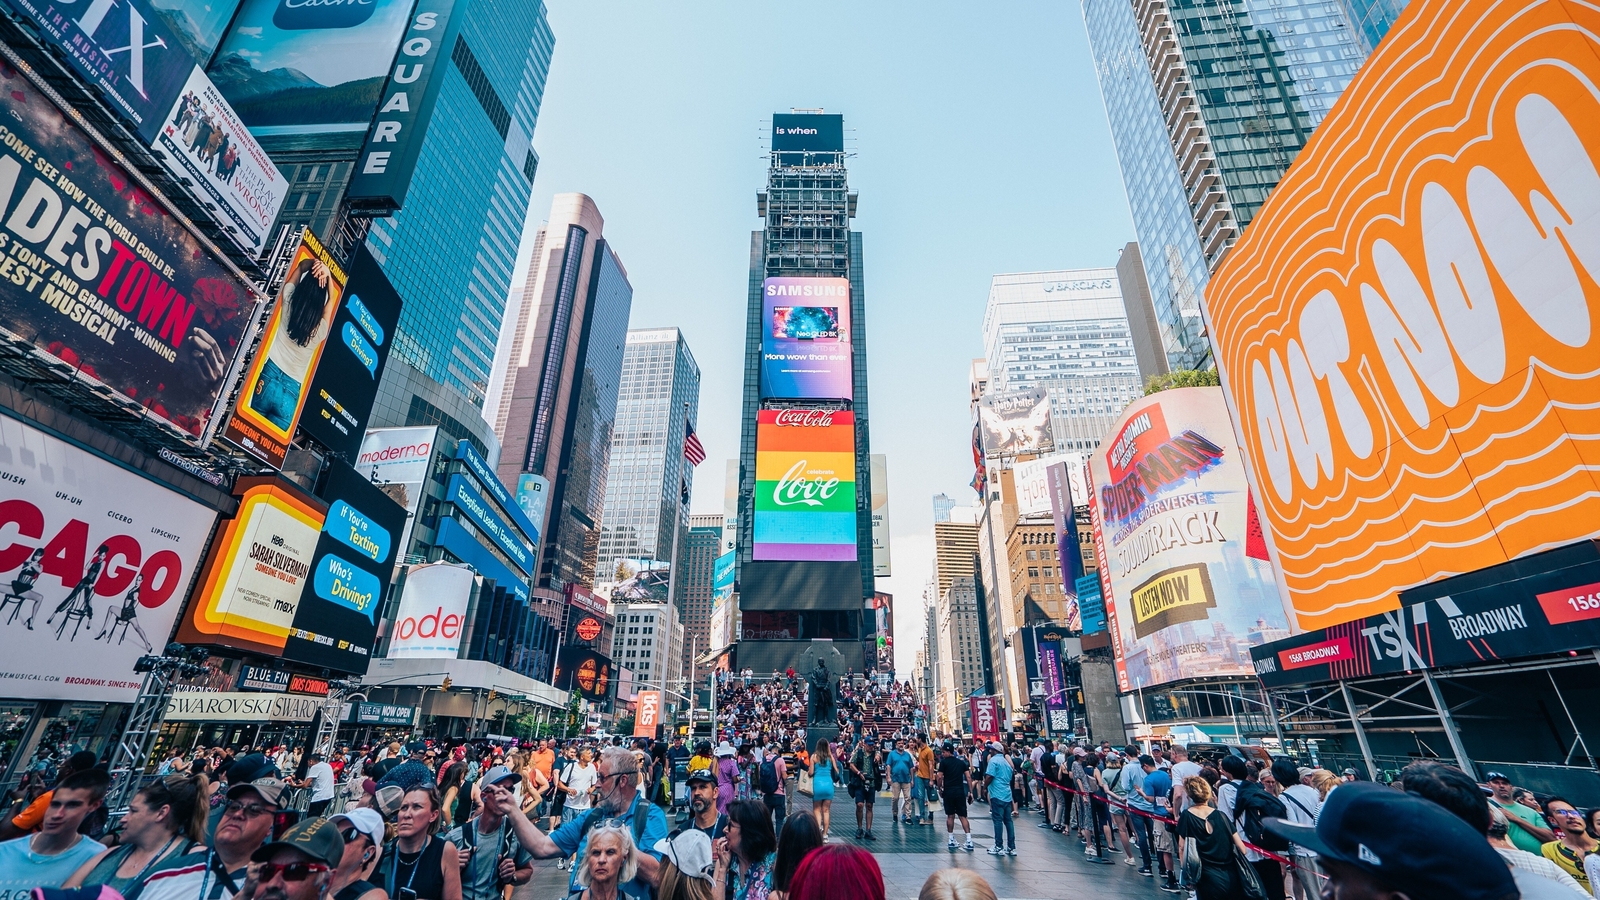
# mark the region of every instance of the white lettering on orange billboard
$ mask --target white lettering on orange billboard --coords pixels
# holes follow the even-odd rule
[[[1398,590],[1600,534],[1600,353],[1595,326],[1600,300],[1600,9],[1550,0],[1415,0],[1363,68],[1207,286],[1206,317],[1286,596],[1301,629],[1319,628],[1395,608]]]

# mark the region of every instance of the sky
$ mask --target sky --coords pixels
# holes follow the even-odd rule
[[[948,2],[663,3],[546,0],[557,44],[533,143],[540,160],[514,284],[523,283],[533,237],[557,193],[579,191],[594,198],[634,289],[631,327],[680,327],[703,373],[697,429],[709,457],[696,471],[692,512],[721,514],[724,462],[738,453],[750,233],[760,227],[755,197],[766,179],[764,144],[772,112],[819,108],[844,115],[850,185],[861,197],[853,228],[863,233],[866,322],[858,327],[868,344],[871,451],[888,455],[892,574],[877,586],[895,595],[897,670],[908,678],[923,632],[923,590],[932,573],[932,496],[943,491],[963,505],[973,502],[968,375],[970,359],[982,355],[982,316],[993,274],[1113,265],[1133,231],[1078,3],[1014,2],[978,7]]]

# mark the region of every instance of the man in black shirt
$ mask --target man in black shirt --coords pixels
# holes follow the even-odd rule
[[[947,817],[948,850],[954,851],[957,846],[954,829],[955,822],[959,818],[966,838],[964,848],[968,852],[974,852],[975,846],[971,839],[971,830],[967,810],[969,763],[953,750],[951,744],[945,744],[935,776],[940,789]]]

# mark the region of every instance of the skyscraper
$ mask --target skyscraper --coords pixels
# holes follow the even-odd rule
[[[955,501],[942,492],[933,496],[934,523],[947,522],[951,521],[951,510],[956,506]]]
[[[683,454],[688,425],[697,416],[701,373],[680,331],[676,328],[629,330],[626,336],[599,542],[599,580],[608,580],[619,559],[674,560],[673,543],[676,535],[681,550],[689,528],[686,498],[693,487],[693,469]]]
[[[536,235],[535,250],[512,332],[505,372],[497,379],[492,408],[496,433],[503,445],[497,475],[521,501],[542,494],[542,514],[532,514],[535,526],[542,528],[536,587],[559,591],[568,584],[593,585],[599,556],[600,527],[632,291],[620,259],[602,235],[603,220],[591,199],[579,193],[556,194],[547,224]]]
[[[1339,6],[1319,0],[1207,0],[1180,3],[1163,0],[1082,0],[1083,12],[1165,352],[1172,368],[1208,367],[1211,352],[1203,334],[1198,300],[1213,267],[1237,238],[1352,77],[1365,55]]]
[[[724,516],[720,515],[694,515],[689,518],[689,527],[684,549],[680,556],[676,602],[680,619],[684,625],[686,649],[685,656],[686,670],[692,654],[702,654],[711,649],[710,627],[715,579],[715,562],[720,554]]]
[[[1151,377],[1170,373],[1170,365],[1162,345],[1160,331],[1138,242],[1128,242],[1120,255],[1116,267],[1116,271],[1140,375],[1147,382]]]
[[[1407,6],[1408,0],[1337,0],[1346,17],[1354,29],[1356,37],[1364,52],[1370,54]]]
[[[832,670],[862,669],[862,613],[874,590],[870,505],[871,493],[864,285],[861,234],[850,230],[857,199],[848,186],[841,116],[799,110],[773,116],[767,188],[757,195],[757,210],[765,225],[751,239],[738,507],[740,610],[743,625],[738,662],[760,672],[811,668],[811,657],[822,656]]]
[[[1142,382],[1115,269],[1103,268],[994,275],[984,318],[984,338],[989,392],[1009,392],[1036,386],[1048,391],[1056,448],[1061,451],[1087,452],[1100,442],[1128,402],[1142,394]]]

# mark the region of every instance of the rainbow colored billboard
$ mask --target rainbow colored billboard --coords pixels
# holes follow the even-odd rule
[[[857,559],[856,455],[853,412],[840,410],[770,409],[758,412],[753,560],[852,561]]]

